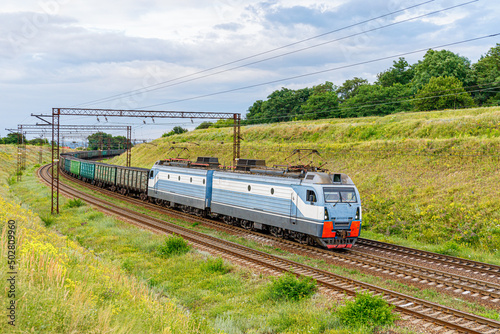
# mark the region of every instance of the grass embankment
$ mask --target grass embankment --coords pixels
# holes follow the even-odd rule
[[[50,189],[38,182],[31,167],[24,173],[22,182],[12,182],[11,188],[17,197],[7,193],[5,185],[2,195],[11,199],[2,199],[2,229],[8,219],[16,219],[19,227],[18,281],[17,331],[54,332],[137,332],[209,333],[214,332],[237,333],[370,333],[372,328],[354,328],[347,321],[336,316],[337,303],[309,288],[297,298],[282,298],[283,293],[273,291],[273,281],[244,269],[237,268],[223,261],[192,249],[171,253],[170,248],[179,249],[177,241],[173,246],[162,236],[145,231],[105,215],[78,201],[61,198],[61,214],[55,217],[49,215]],[[2,321],[0,332],[13,330]],[[290,283],[288,279],[277,287],[289,287]],[[394,328],[400,333],[407,330]],[[20,207],[13,202],[24,203]],[[3,236],[2,245],[6,244]]]
[[[13,275],[8,273],[15,271],[15,283],[3,292],[2,304],[3,316],[0,325],[0,333],[24,333],[28,332],[49,333],[67,333],[71,332],[88,333],[121,332],[137,333],[141,332],[188,333],[198,332],[202,325],[190,319],[186,312],[172,301],[155,293],[144,283],[127,274],[109,262],[103,261],[68,237],[59,235],[53,230],[45,227],[56,223],[59,219],[44,215],[43,221],[31,210],[29,206],[41,205],[49,207],[48,194],[44,192],[45,200],[37,202],[21,201],[10,192],[7,181],[12,185],[16,185],[15,177],[8,177],[15,173],[17,150],[15,146],[0,146],[0,211],[1,245],[0,250],[2,261],[0,280],[6,286],[7,279]],[[16,243],[15,266],[14,270],[7,267],[8,243],[8,220],[14,220],[17,228],[15,238]],[[28,166],[38,160],[38,148],[28,147],[27,162]],[[15,319],[6,317],[11,300],[16,300],[15,320],[14,325],[7,323]],[[24,173],[22,182],[33,182],[33,167],[29,167]],[[48,157],[50,150],[45,150],[44,156]]]
[[[500,107],[415,113],[405,113],[386,116],[354,119],[337,119],[250,126],[242,128],[241,158],[265,159],[268,165],[283,164],[294,148],[311,148],[320,150],[321,157],[313,158],[316,164],[326,163],[326,167],[331,171],[340,171],[349,174],[361,191],[364,213],[364,236],[426,249],[446,254],[476,259],[482,261],[500,264],[500,190],[498,186],[500,175]],[[150,167],[156,160],[172,157],[175,152],[167,153],[172,146],[186,146],[190,152],[182,152],[182,157],[217,156],[223,164],[229,165],[232,158],[232,128],[220,128],[193,131],[180,135],[155,140],[154,145],[140,145],[132,149],[132,166]],[[125,164],[125,156],[111,159],[112,163]]]

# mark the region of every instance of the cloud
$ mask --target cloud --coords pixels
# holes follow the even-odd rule
[[[5,126],[15,127],[21,115],[59,105],[69,106],[185,76],[185,83],[135,96],[127,96],[116,101],[93,104],[92,107],[111,107],[115,105],[128,105],[133,108],[215,93],[349,65],[359,62],[498,32],[497,23],[500,7],[492,2],[481,2],[425,20],[418,20],[368,33],[360,32],[407,17],[452,5],[455,1],[447,0],[437,1],[395,17],[389,17],[292,47],[233,64],[220,70],[273,56],[277,58],[195,81],[188,75],[340,28],[420,2],[420,0],[400,1],[331,0],[322,2],[315,0],[218,0],[210,2],[198,0],[174,1],[147,0],[143,1],[125,0],[118,4],[93,0],[28,0],[7,4],[0,14],[0,87],[2,94],[0,117],[11,123]],[[274,90],[283,87],[300,88],[330,81],[337,85],[354,76],[363,77],[373,81],[378,73],[390,67],[393,59],[341,69],[229,93],[160,106],[179,110],[244,111],[257,99],[263,99]],[[475,61],[499,40],[491,39],[454,47],[450,50]],[[361,35],[294,54],[280,55],[285,52],[348,35],[353,33]],[[420,60],[424,53],[405,57],[412,63]]]
[[[224,24],[219,24],[214,26],[214,29],[218,29],[231,31],[235,32],[242,29],[243,27],[243,25],[236,23],[226,23]]]

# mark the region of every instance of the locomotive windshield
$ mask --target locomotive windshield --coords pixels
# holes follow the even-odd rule
[[[323,188],[324,192],[325,202],[335,203],[340,202],[349,203],[353,203],[357,202],[356,196],[355,192],[353,188],[341,188],[325,187]]]

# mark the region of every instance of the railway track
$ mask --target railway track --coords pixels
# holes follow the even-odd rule
[[[431,264],[438,263],[443,266],[448,268],[480,274],[484,274],[491,277],[495,277],[500,280],[500,266],[449,256],[421,250],[414,249],[402,246],[362,238],[358,238],[356,246],[359,248],[366,250],[370,250],[381,253],[385,253],[389,252],[393,253],[397,253],[402,257],[409,259],[414,259],[425,264],[426,263]]]
[[[446,329],[466,333],[500,333],[500,322],[467,313],[365,283],[344,277],[316,268],[278,257],[237,244],[223,240],[148,216],[104,201],[93,196],[61,184],[60,191],[66,195],[80,198],[103,211],[139,225],[164,233],[175,233],[190,241],[193,245],[250,263],[255,267],[272,272],[291,272],[296,275],[301,275],[313,277],[323,289],[333,294],[341,294],[353,296],[357,293],[368,291],[376,295],[380,295],[399,312],[410,316],[418,321],[423,321],[427,324],[434,324],[434,330],[440,331]],[[46,165],[39,169],[39,175],[46,183],[50,183],[50,176],[48,172],[50,165]]]
[[[111,197],[122,200],[182,219],[201,222],[208,226],[226,231],[233,234],[245,236],[251,234],[262,240],[270,240],[291,252],[298,253],[325,260],[330,263],[362,269],[376,275],[387,275],[405,282],[421,286],[426,286],[465,298],[479,301],[483,303],[488,302],[500,306],[500,283],[484,281],[483,277],[486,273],[490,277],[494,277],[500,282],[500,277],[495,270],[489,271],[486,264],[481,268],[473,272],[479,275],[463,276],[431,268],[424,267],[423,265],[437,264],[441,267],[449,267],[447,262],[440,263],[438,259],[413,265],[404,258],[397,260],[389,257],[379,256],[356,250],[358,247],[347,252],[334,252],[315,247],[299,244],[294,241],[281,239],[254,231],[245,230],[239,227],[229,225],[215,220],[196,217],[191,215],[119,194],[105,189],[100,188],[70,177],[63,173],[64,177],[85,187],[95,189]],[[407,252],[413,251],[414,257],[418,257],[419,251],[406,248]],[[381,245],[381,249],[385,246],[392,246],[388,244],[374,242]],[[391,250],[385,250],[383,254],[389,253]],[[368,244],[371,240],[363,239]],[[430,254],[439,255],[429,252],[421,252]],[[452,260],[457,258],[448,257]],[[469,268],[470,265],[463,268]]]

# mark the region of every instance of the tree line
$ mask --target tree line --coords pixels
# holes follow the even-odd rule
[[[0,144],[18,144],[18,133],[10,133],[5,137],[0,137]],[[24,143],[32,145],[49,144],[48,140],[44,138],[36,138],[31,140],[27,140],[25,136],[23,135],[19,139]]]
[[[123,136],[115,136],[102,132],[97,132],[87,137],[88,145],[88,150],[113,149],[122,149],[126,148],[127,137]],[[0,137],[0,144],[18,144],[18,133],[10,133],[5,137]],[[39,144],[49,145],[50,143],[47,139],[43,138],[36,138],[29,141],[23,134],[20,139],[25,143],[31,145],[41,145]]]
[[[242,124],[253,124],[300,120],[310,120],[326,118],[341,118],[386,115],[400,112],[451,109],[478,106],[492,106],[500,104],[500,45],[498,43],[475,63],[466,58],[447,50],[436,51],[431,49],[427,51],[422,60],[410,65],[404,57],[400,58],[388,69],[378,74],[375,82],[371,84],[364,78],[355,77],[338,86],[328,81],[320,85],[295,90],[284,87],[271,93],[266,100],[257,100],[250,106]],[[221,120],[215,123],[204,122],[198,128],[230,126],[233,121]]]

